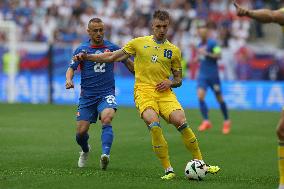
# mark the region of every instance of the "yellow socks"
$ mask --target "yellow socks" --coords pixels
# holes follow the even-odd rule
[[[182,136],[183,141],[187,149],[192,153],[193,157],[193,159],[197,159],[202,160],[202,155],[200,149],[198,145],[198,142],[196,137],[192,130],[189,127],[188,129],[187,123],[185,123],[178,128]]]
[[[152,144],[153,150],[157,156],[160,160],[165,170],[169,168],[171,168],[171,166],[168,153],[168,146],[166,141],[163,135],[162,130],[159,123],[157,122],[153,122],[147,127],[149,128],[152,139]],[[189,129],[186,123],[181,126],[178,129],[182,135],[183,141],[187,149],[192,153],[193,157],[193,159],[198,159],[202,160],[202,155],[199,148],[197,140],[193,132],[190,128]]]
[[[279,143],[278,150],[278,155],[279,161],[278,159],[279,163],[278,161],[279,168],[280,180],[280,185],[284,185],[284,141],[280,141]]]
[[[168,150],[168,146],[166,141],[163,135],[162,130],[158,122],[153,122],[147,127],[149,128],[152,139],[152,144],[153,150],[158,158],[159,158],[165,170],[171,166],[169,159]]]

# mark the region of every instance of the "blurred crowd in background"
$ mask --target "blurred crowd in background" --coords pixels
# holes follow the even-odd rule
[[[223,46],[227,46],[230,38],[238,38],[246,40],[249,36],[250,23],[248,20],[237,18],[235,14],[235,10],[231,2],[227,0],[144,0],[142,1],[136,0],[41,0],[2,0],[0,3],[0,20],[14,20],[17,24],[20,36],[19,41],[56,42],[75,43],[86,38],[86,26],[89,20],[94,17],[98,17],[102,18],[106,25],[106,37],[115,42],[121,45],[125,44],[131,38],[150,34],[150,20],[154,10],[160,8],[165,9],[170,11],[173,21],[173,26],[169,33],[169,37],[178,45],[185,46],[194,40],[195,30],[195,21],[202,19],[211,22],[212,29],[216,29],[214,35],[219,38]],[[282,1],[246,0],[240,0],[239,3],[243,6],[256,9],[265,7],[275,9],[283,5]],[[260,37],[264,36],[260,25],[256,27],[256,36]],[[0,40],[5,40],[5,35],[2,34]]]
[[[247,63],[247,60],[257,60],[255,53],[245,45],[250,41],[260,39],[264,39],[266,34],[263,30],[263,26],[246,18],[241,18],[237,17],[232,3],[228,0],[122,0],[0,0],[0,20],[12,20],[16,22],[17,26],[18,41],[39,42],[51,44],[66,44],[66,46],[75,46],[79,43],[88,39],[86,31],[86,27],[89,20],[94,17],[99,17],[104,21],[106,28],[105,37],[115,43],[122,46],[128,41],[135,37],[151,34],[150,22],[153,11],[158,8],[169,10],[173,20],[171,28],[169,32],[169,39],[175,44],[182,49],[185,67],[190,69],[185,75],[194,80],[199,63],[191,62],[196,53],[196,44],[198,40],[196,32],[196,26],[200,20],[205,20],[210,23],[211,31],[211,37],[216,38],[224,49],[229,49],[228,54],[220,65],[220,69],[227,69],[224,79],[267,79],[269,80],[284,79],[284,60],[269,54],[261,54],[261,60],[268,60],[265,64],[269,68],[268,73],[263,74],[257,78],[250,75],[252,71],[250,68],[255,62]],[[264,8],[275,9],[284,6],[284,0],[240,0],[237,2],[246,7],[255,9]],[[7,33],[0,31],[0,45],[7,41]],[[239,63],[230,66],[230,59],[238,59]],[[277,48],[281,47],[281,43],[271,44]],[[271,72],[270,65],[274,66]]]

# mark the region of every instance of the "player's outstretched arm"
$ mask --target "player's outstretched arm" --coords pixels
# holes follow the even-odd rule
[[[73,78],[74,74],[74,70],[73,69],[69,67],[67,71],[66,72],[66,81],[65,85],[66,89],[74,88]]]
[[[124,62],[124,63],[128,70],[134,75],[135,74],[134,67],[134,62],[132,60],[128,59],[125,61]]]
[[[107,52],[99,54],[89,54],[85,52],[80,53],[74,56],[73,55],[73,60],[76,61],[82,61],[87,60],[96,62],[105,63],[120,62],[129,58],[129,55],[125,53],[124,52],[122,49],[119,49],[119,50],[111,52]]]
[[[256,20],[263,23],[277,23],[281,25],[284,25],[284,14],[283,12],[279,10],[275,10],[263,9],[253,10],[242,7],[238,4],[239,3],[234,2],[234,6],[236,7],[237,15],[240,16],[246,16]]]

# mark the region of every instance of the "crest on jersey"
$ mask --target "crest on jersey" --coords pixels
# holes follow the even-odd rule
[[[104,53],[100,50],[96,50],[94,54],[99,54]]]
[[[152,63],[156,63],[158,59],[158,56],[156,55],[152,55],[151,60]]]

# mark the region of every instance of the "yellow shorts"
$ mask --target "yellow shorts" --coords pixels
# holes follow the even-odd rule
[[[176,96],[173,91],[169,89],[169,90],[163,92],[159,92],[154,89],[145,88],[139,87],[135,87],[134,92],[134,98],[136,106],[140,113],[141,118],[142,117],[142,113],[149,107],[153,109],[157,114],[161,116],[168,122],[169,122],[169,118],[171,113],[176,110],[183,110],[182,106],[181,106],[176,97]]]

